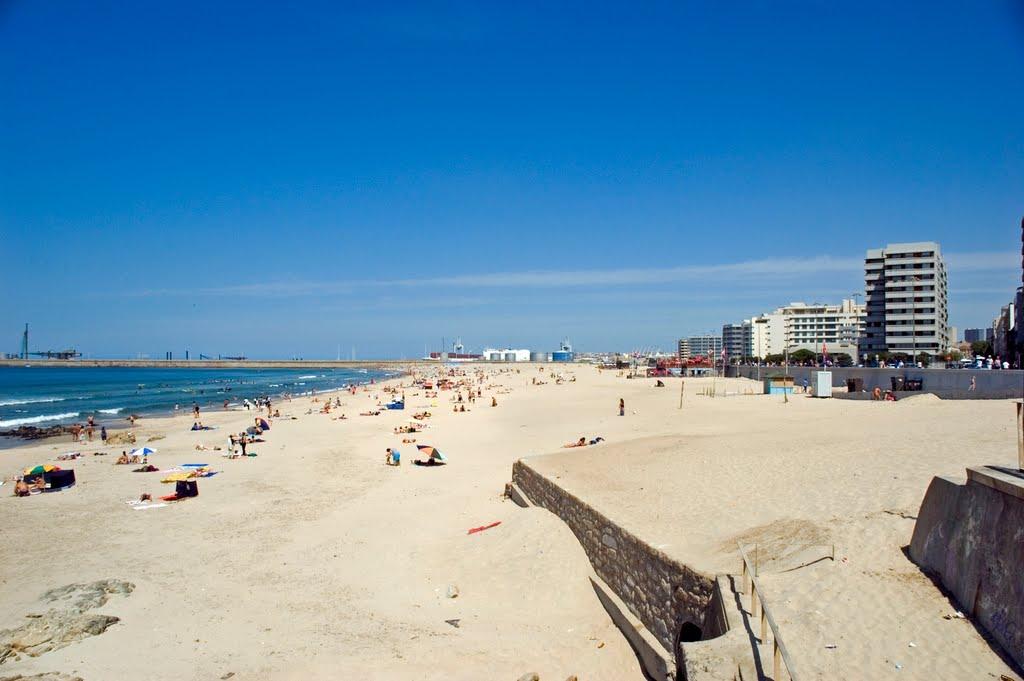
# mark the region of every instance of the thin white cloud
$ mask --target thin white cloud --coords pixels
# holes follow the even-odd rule
[[[825,255],[809,255],[804,257],[769,258],[729,263],[690,265],[666,268],[631,268],[592,270],[534,270],[515,272],[482,273],[406,279],[376,279],[333,281],[280,281],[208,287],[188,290],[158,289],[135,292],[136,296],[182,295],[248,296],[257,297],[298,297],[312,295],[340,295],[381,288],[428,288],[433,287],[518,288],[618,287],[681,283],[705,284],[710,287],[720,284],[755,283],[759,287],[775,282],[783,282],[815,275],[841,275],[859,277],[864,261],[858,257],[837,257]],[[951,272],[975,272],[1012,270],[1020,265],[1017,254],[1002,252],[946,253],[947,263]]]
[[[994,252],[950,253],[944,255],[948,269],[952,272],[1003,270],[1007,269],[1019,271],[1021,264],[1021,255],[1012,251],[999,251]]]

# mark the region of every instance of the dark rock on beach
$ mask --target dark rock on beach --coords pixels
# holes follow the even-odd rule
[[[45,427],[31,426],[21,426],[17,428],[4,431],[0,431],[0,436],[7,437],[13,437],[28,440],[33,440],[59,436],[68,432],[64,426],[58,425]]]

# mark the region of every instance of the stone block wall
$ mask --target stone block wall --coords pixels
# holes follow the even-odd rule
[[[595,571],[615,592],[631,611],[668,651],[678,652],[678,635],[685,622],[701,628],[705,639],[725,633],[717,630],[719,619],[707,616],[714,588],[714,577],[695,571],[644,542],[606,517],[588,504],[538,472],[522,459],[513,465],[513,481],[532,503],[556,514],[570,527],[582,545]]]

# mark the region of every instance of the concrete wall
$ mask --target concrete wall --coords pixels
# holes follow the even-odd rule
[[[704,638],[720,635],[721,618],[707,616],[714,588],[714,577],[697,572],[642,541],[581,500],[533,469],[527,461],[521,460],[513,465],[513,483],[536,505],[547,509],[562,518],[578,538],[597,574],[608,584],[631,611],[668,651],[678,651],[676,638],[683,624],[688,621],[702,628]]]
[[[962,484],[937,476],[930,484],[918,515],[910,548],[911,558],[926,571],[935,575],[952,594],[961,610],[992,635],[1018,664],[1024,667],[1024,500],[972,481]]]
[[[1000,399],[1024,397],[1024,371],[1016,370],[920,369],[831,368],[833,387],[845,387],[847,378],[862,378],[865,391],[869,392],[877,386],[884,390],[891,389],[891,377],[918,378],[923,379],[923,390],[949,399],[976,398]],[[819,369],[812,367],[789,367],[788,374],[794,377],[798,386],[806,379],[813,385],[811,374]],[[727,375],[757,379],[759,374],[757,366],[728,367]],[[760,376],[781,374],[786,371],[780,367],[760,367]],[[971,376],[976,379],[976,391],[969,391]]]

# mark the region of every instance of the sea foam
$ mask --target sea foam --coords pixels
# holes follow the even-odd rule
[[[57,398],[48,397],[44,398],[11,399],[0,400],[0,406],[5,406],[20,405],[40,403],[48,403],[53,402],[62,401],[66,398]]]
[[[78,416],[80,412],[68,412],[66,413],[42,415],[33,417],[29,417],[18,419],[0,420],[0,428],[7,428],[33,424],[54,420],[60,420],[73,418]]]

